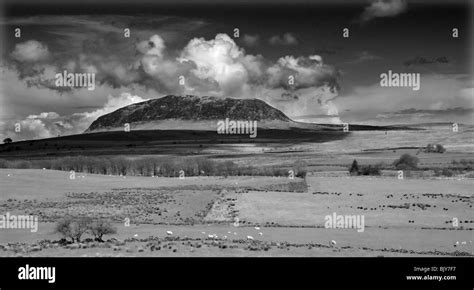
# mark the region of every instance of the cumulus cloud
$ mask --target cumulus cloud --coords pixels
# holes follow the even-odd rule
[[[19,79],[23,80],[30,87],[46,88],[60,92],[70,91],[74,88],[66,87],[59,87],[55,85],[55,74],[62,73],[65,69],[69,73],[92,73],[96,74],[96,82],[99,84],[107,84],[113,87],[118,87],[132,84],[139,79],[138,72],[132,69],[132,63],[127,64],[126,60],[121,59],[117,56],[106,56],[94,53],[88,54],[80,53],[64,60],[62,52],[60,57],[49,51],[46,45],[36,41],[29,41],[21,44],[18,44],[10,55],[12,61],[8,64],[17,71]]]
[[[145,40],[137,42],[134,60],[124,61],[114,56],[106,56],[94,53],[81,53],[74,57],[60,62],[40,63],[32,60],[38,61],[48,54],[47,47],[41,44],[27,45],[47,52],[35,53],[36,57],[29,56],[29,65],[21,64],[15,64],[20,78],[29,86],[35,86],[63,92],[73,90],[67,87],[56,87],[54,77],[57,72],[61,72],[65,69],[70,73],[80,73],[87,72],[96,74],[96,81],[99,85],[106,84],[116,88],[138,85],[153,89],[162,93],[184,94],[185,93],[223,95],[234,97],[244,97],[252,93],[255,86],[266,86],[270,88],[283,87],[288,87],[286,78],[291,74],[296,78],[296,88],[322,85],[326,83],[335,84],[336,71],[330,66],[323,65],[321,56],[298,57],[288,56],[279,59],[276,64],[272,64],[261,56],[248,54],[236,44],[234,40],[226,34],[217,34],[214,39],[193,38],[180,50],[171,53],[167,51],[165,40],[159,35],[155,34]],[[274,43],[289,45],[296,43],[296,38],[291,33],[286,33]],[[24,60],[27,54],[18,51],[32,51],[21,46],[12,53],[12,57]],[[248,36],[247,40],[254,43],[258,36]]]
[[[143,41],[138,43],[137,46],[137,50],[142,53],[148,55],[153,55],[158,57],[161,58],[163,57],[163,52],[165,48],[164,40],[158,35],[154,35],[147,41]]]
[[[152,84],[162,83],[167,84],[170,91],[175,92],[242,98],[259,98],[264,100],[288,114],[303,114],[308,110],[320,110],[321,114],[328,113],[333,114],[337,111],[332,103],[328,100],[336,95],[338,87],[337,80],[339,76],[338,71],[332,66],[324,64],[322,57],[318,55],[302,56],[285,56],[274,62],[265,59],[259,55],[247,54],[244,49],[238,46],[234,40],[226,34],[218,34],[212,39],[196,38],[190,40],[179,53],[179,57],[173,58],[162,49],[152,55],[148,52],[155,47],[165,47],[157,36],[152,37],[155,41],[140,42],[137,49],[140,53],[140,58],[139,66]],[[183,76],[186,84],[178,86],[178,76]],[[294,79],[294,84],[290,84],[289,79],[291,75]],[[153,42],[159,42],[159,46],[149,44]],[[170,87],[170,83],[177,87]]]
[[[360,17],[360,22],[367,22],[375,18],[384,17],[393,17],[405,11],[407,7],[405,0],[373,0],[370,5],[366,7],[364,11]]]
[[[298,41],[296,37],[291,33],[286,33],[281,36],[277,35],[276,35],[269,38],[269,43],[273,45],[286,45],[288,46],[293,45],[297,45],[298,43]]]
[[[34,62],[46,60],[49,56],[49,52],[48,47],[44,44],[38,41],[34,40],[30,40],[25,42],[17,44],[11,54],[12,59],[21,62]]]
[[[96,74],[96,87],[101,88],[107,85],[114,89],[129,88],[136,86],[162,94],[185,94],[208,95],[241,98],[258,98],[266,100],[271,105],[278,103],[285,113],[298,111],[298,106],[302,106],[297,114],[304,113],[307,99],[312,107],[317,106],[329,111],[326,103],[318,103],[312,95],[300,92],[300,90],[309,89],[315,91],[321,87],[328,87],[331,95],[337,91],[338,72],[334,67],[324,64],[322,57],[317,55],[305,56],[286,56],[273,63],[262,56],[249,54],[226,34],[218,34],[212,39],[193,38],[181,49],[169,49],[164,38],[156,33],[146,39],[137,41],[133,58],[123,61],[116,55],[109,56],[93,53],[81,53],[74,57],[57,62],[53,61],[48,63],[34,62],[16,67],[21,79],[30,87],[52,90],[70,95],[80,93],[81,89],[57,88],[54,81],[55,74],[64,70],[73,73],[89,72]],[[74,128],[78,127],[80,122],[85,123],[86,117],[89,122],[93,121],[93,115],[99,117],[91,113],[79,113],[74,116]],[[53,128],[68,128],[69,119],[60,121]],[[285,43],[294,43],[294,38],[289,34],[283,37]],[[294,77],[294,84],[290,85],[287,79],[290,75]],[[33,118],[39,126],[39,121],[46,122],[41,118]],[[285,93],[294,96],[289,97]],[[104,110],[99,114],[105,114]]]
[[[138,81],[148,86],[154,87],[158,89],[163,89],[167,91],[178,90],[178,77],[186,72],[186,67],[183,63],[171,58],[167,58],[165,55],[165,47],[164,40],[158,35],[154,35],[148,40],[137,43],[137,51],[141,54],[138,68],[141,68],[145,74],[145,78],[141,77]],[[152,77],[150,82],[146,76]]]
[[[36,115],[30,115],[21,120],[13,122],[5,122],[4,124],[5,130],[0,133],[1,138],[11,137],[15,141],[42,138],[48,138],[55,137],[73,128],[71,123],[67,122],[66,118],[61,116],[55,112],[43,112]],[[14,130],[18,127],[19,132]]]
[[[122,93],[117,97],[110,95],[108,96],[108,100],[103,107],[91,112],[77,113],[73,114],[72,117],[74,119],[80,119],[80,126],[76,129],[81,132],[85,130],[91,123],[99,117],[106,114],[110,113],[120,108],[136,103],[147,101],[149,99],[145,99],[139,96],[133,95],[129,93]]]
[[[196,38],[191,40],[181,53],[181,58],[191,62],[195,64],[195,68],[191,72],[194,76],[203,81],[208,80],[214,80],[219,86],[223,93],[233,95],[244,90],[249,81],[249,75],[252,74],[256,75],[260,74],[260,64],[258,58],[250,55],[246,55],[243,49],[239,48],[232,38],[225,34],[218,34],[214,39],[206,40],[203,38]]]
[[[147,100],[139,96],[133,95],[129,93],[123,93],[116,97],[109,95],[108,100],[103,107],[90,112],[74,113],[70,115],[61,115],[55,112],[44,112],[34,115],[30,115],[19,121],[10,121],[3,124],[6,130],[0,133],[2,138],[10,137],[16,141],[23,140],[55,137],[61,135],[66,135],[83,133],[95,119],[103,115],[114,111],[122,107]],[[15,125],[20,124],[20,132],[15,132]]]
[[[147,39],[151,35],[158,32],[163,39],[174,40],[179,36],[184,37],[206,24],[199,20],[190,20],[178,17],[142,16],[109,16],[105,15],[97,16],[85,15],[83,16],[37,16],[22,18],[13,17],[5,20],[9,25],[23,25],[40,26],[41,31],[52,36],[48,40],[49,45],[47,62],[43,61],[45,53],[41,54],[37,58],[31,57],[26,58],[25,53],[30,50],[34,50],[20,47],[9,55],[9,65],[17,69],[19,77],[31,86],[43,87],[58,91],[66,91],[70,89],[60,87],[50,86],[51,80],[38,77],[46,63],[57,71],[61,72],[65,69],[73,73],[96,72],[96,84],[105,84],[114,88],[125,87],[135,84],[140,84],[143,76],[134,67],[136,59],[135,46],[130,44],[136,39]],[[124,27],[133,27],[132,38],[128,41],[124,41]],[[148,53],[157,54],[161,48],[158,42],[152,39],[152,44],[156,47]],[[44,49],[45,45],[36,43],[38,50]],[[35,48],[31,44],[27,47]],[[28,61],[18,61],[28,59]]]
[[[99,117],[106,114],[110,113],[120,108],[133,104],[149,100],[143,98],[139,96],[133,95],[129,93],[123,93],[119,95],[121,96],[116,97],[109,95],[108,100],[102,108],[96,110],[91,112],[77,113],[73,114],[73,118],[80,117],[80,123],[83,125],[77,130],[83,131],[95,120]]]
[[[273,88],[277,88],[280,87],[290,89],[288,88],[302,89],[300,88],[319,87],[325,85],[329,85],[332,89],[337,89],[337,81],[338,73],[335,67],[324,65],[321,57],[317,55],[313,55],[308,57],[300,57],[286,56],[279,59],[276,64],[271,66],[267,69],[268,77],[268,85]],[[294,85],[289,82],[291,76],[294,80]]]

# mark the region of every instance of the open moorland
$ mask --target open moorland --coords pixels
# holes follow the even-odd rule
[[[69,164],[57,170],[54,160],[65,161],[52,155],[41,155],[48,150],[22,150],[29,144],[23,142],[18,150],[5,151],[3,146],[0,174],[0,213],[37,216],[39,221],[37,233],[26,229],[0,229],[0,256],[472,256],[474,218],[472,214],[474,179],[471,165],[474,160],[473,133],[453,134],[448,131],[430,129],[423,131],[368,131],[352,132],[344,138],[316,142],[297,140],[275,143],[221,143],[194,148],[186,144],[163,144],[178,153],[158,155],[168,161],[183,158],[205,158],[208,170],[202,170],[202,164],[193,159],[183,177],[179,178],[179,168],[163,169],[152,171],[126,167],[121,174],[114,174],[106,169],[104,173],[91,173],[95,165],[77,167],[72,179]],[[58,221],[68,216],[110,221],[116,232],[105,235],[102,242],[95,239],[85,232],[80,241],[72,242],[56,231]],[[363,215],[365,223],[363,232],[353,228],[325,228],[325,216],[334,215]],[[392,163],[404,153],[419,159],[417,167],[403,171],[404,177],[399,179],[399,170]],[[360,166],[378,166],[379,174],[351,175],[348,170],[355,158]],[[151,159],[155,154],[142,154],[131,146],[127,153],[120,154],[120,158],[131,160]],[[419,149],[427,144],[441,142],[446,150],[441,154]],[[88,154],[64,152],[64,156],[97,156],[96,150],[109,150],[97,147]],[[46,147],[61,153],[63,144],[57,150],[51,138]],[[169,166],[183,166],[180,161]],[[180,151],[189,154],[177,157]],[[227,164],[223,170],[218,164]],[[261,168],[280,169],[267,171]],[[289,172],[295,171],[294,178]]]

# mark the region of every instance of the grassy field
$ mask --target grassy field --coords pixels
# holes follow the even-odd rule
[[[78,143],[75,136],[3,146],[0,156],[11,168],[0,169],[0,214],[31,214],[39,217],[39,230],[34,233],[24,229],[0,229],[0,256],[306,256],[473,256],[472,248],[474,221],[472,216],[474,176],[471,165],[474,161],[474,150],[468,141],[470,134],[447,135],[441,131],[432,132],[420,131],[361,131],[352,133],[343,138],[329,139],[313,142],[301,139],[277,143],[262,139],[254,143],[234,141],[224,142],[172,144],[176,141],[145,140],[140,135],[134,144],[120,138],[100,147],[102,135],[87,141],[88,145]],[[54,232],[55,223],[66,215],[110,219],[118,232],[105,237],[106,243],[94,242],[88,234],[81,244],[61,244],[59,235]],[[139,164],[148,161],[158,161],[154,166],[162,167],[162,160],[172,160],[171,172],[186,165],[197,174],[186,174],[185,178],[158,176],[141,171]],[[353,228],[325,229],[325,216],[334,214],[364,216],[364,231],[360,232]],[[404,179],[398,179],[393,162],[405,153],[417,157],[419,162],[416,168],[406,171]],[[360,166],[381,164],[381,176],[350,176],[348,169],[355,158]],[[96,167],[107,163],[110,158],[128,161],[125,174],[113,171],[97,174]],[[444,153],[426,153],[419,149],[442,138],[442,143],[448,151]],[[303,167],[308,173],[301,177],[275,176],[269,168],[283,173]],[[223,170],[220,164],[233,164],[233,168],[248,168],[244,175]],[[211,164],[211,171],[201,172],[202,166],[197,160],[207,160],[203,164]],[[443,169],[449,169],[453,176],[435,174]],[[70,166],[77,166],[74,179],[70,178]],[[72,143],[54,146],[54,139]],[[125,219],[130,219],[130,225],[125,226]],[[452,224],[455,217],[459,225]]]
[[[326,177],[310,176],[306,177],[309,187],[307,192],[274,191],[274,186],[303,180],[272,177],[235,177],[223,178],[191,177],[179,181],[175,178],[119,177],[88,175],[70,181],[67,172],[44,170],[0,169],[2,192],[0,212],[38,215],[40,222],[38,233],[17,229],[1,230],[9,232],[0,238],[0,244],[14,243],[6,250],[0,251],[0,255],[57,255],[61,256],[90,255],[109,255],[242,256],[263,255],[302,256],[447,255],[472,255],[472,197],[471,190],[474,180],[399,180],[392,178],[354,177]],[[119,232],[114,237],[120,242],[109,242],[108,246],[83,243],[84,249],[54,248],[51,244],[42,250],[30,252],[27,246],[15,246],[15,242],[37,245],[42,240],[54,240],[60,237],[54,233],[54,222],[65,215],[112,218]],[[360,233],[353,229],[324,229],[324,216],[334,212],[341,214],[364,214],[366,219],[365,231]],[[152,243],[171,245],[172,249],[152,251]],[[452,226],[452,217],[458,217],[461,222],[457,229]],[[15,195],[6,196],[3,189],[11,190]],[[131,225],[127,227],[122,221],[130,217]],[[45,183],[33,185],[32,179]],[[337,241],[337,247],[330,244],[331,240]],[[409,203],[409,208],[396,207]],[[234,224],[236,217],[239,221],[238,226]]]

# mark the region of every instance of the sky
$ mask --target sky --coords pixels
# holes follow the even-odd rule
[[[350,123],[380,125],[437,122],[452,122],[474,124],[473,39],[472,23],[473,7],[470,1],[387,0],[347,1],[272,1],[268,0],[192,1],[142,1],[103,0],[59,1],[5,0],[0,8],[0,106],[0,137],[12,136],[16,140],[43,138],[83,132],[96,118],[126,105],[172,94],[262,99],[295,120],[316,123]],[[73,73],[95,73],[95,90],[55,86],[55,74],[65,71]],[[420,89],[381,86],[381,74],[389,72],[411,73],[420,75]],[[15,37],[15,28],[21,28],[21,37]],[[123,29],[130,29],[130,37],[125,37]],[[458,30],[457,37],[453,37],[453,28]],[[14,130],[19,123],[21,128],[20,133]],[[343,36],[347,27],[348,37]]]

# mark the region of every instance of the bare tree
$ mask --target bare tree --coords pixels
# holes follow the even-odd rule
[[[58,222],[55,228],[55,232],[62,234],[66,238],[71,238],[72,242],[79,242],[83,234],[89,229],[89,225],[91,222],[90,218],[78,218],[66,217]]]
[[[96,241],[103,242],[102,236],[110,234],[114,234],[118,231],[112,226],[110,222],[103,220],[98,220],[89,224],[89,229],[93,236],[94,235]]]

